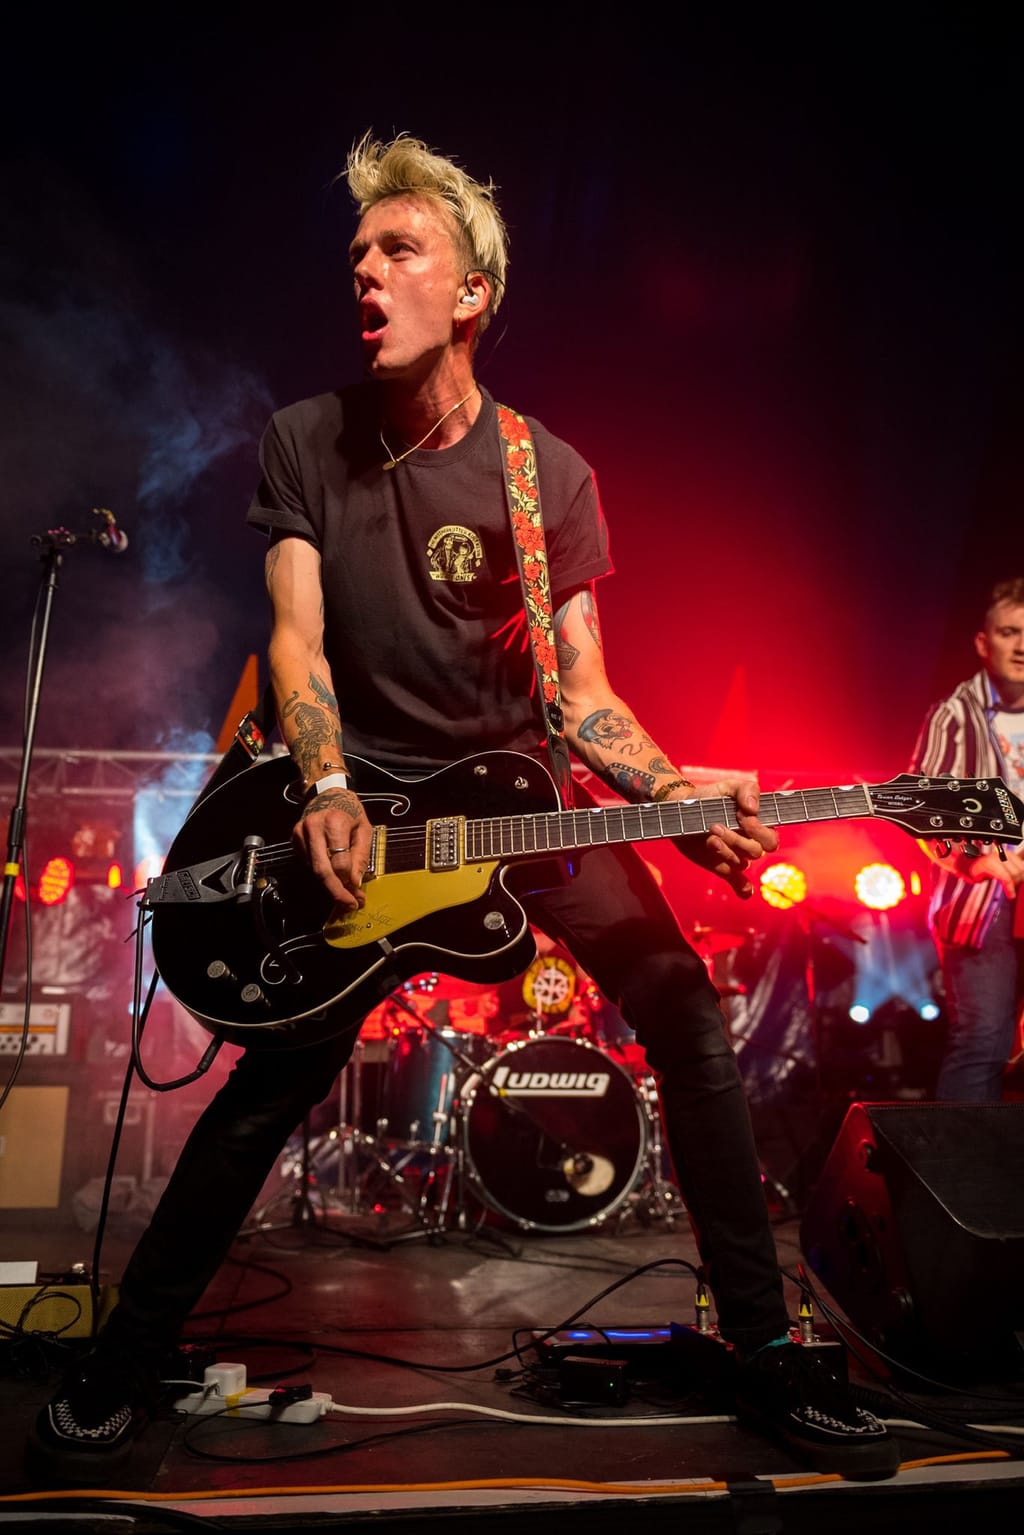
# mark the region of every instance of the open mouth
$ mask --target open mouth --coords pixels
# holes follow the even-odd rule
[[[374,301],[364,299],[360,305],[360,320],[363,338],[379,338],[385,329],[388,322],[386,314],[380,305]]]

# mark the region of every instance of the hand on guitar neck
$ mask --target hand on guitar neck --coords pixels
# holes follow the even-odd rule
[[[721,798],[735,801],[736,827],[730,830],[721,820],[712,823],[705,838],[690,837],[676,843],[688,859],[726,881],[743,900],[753,896],[753,886],[746,872],[750,865],[765,854],[776,851],[779,845],[778,833],[759,819],[759,787],[754,779],[722,779],[698,786],[688,784],[675,791],[666,801]]]
[[[934,861],[947,871],[971,883],[979,883],[986,880],[996,880],[1001,884],[1008,898],[1013,900],[1024,886],[1024,854],[1009,847],[997,848],[991,847],[977,852],[968,845],[941,852],[927,849]]]
[[[1024,855],[1011,849],[1003,849],[1002,856],[998,850],[993,849],[983,853],[971,863],[971,880],[996,879],[1001,883],[1008,897],[1014,899],[1024,884]]]

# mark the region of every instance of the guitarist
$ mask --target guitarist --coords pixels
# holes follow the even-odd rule
[[[952,1101],[1001,1101],[1005,1068],[1013,1049],[1024,973],[1024,846],[1005,850],[1005,860],[995,850],[920,843],[935,864],[928,922],[938,950],[945,993],[948,1033],[936,1087],[936,1099]],[[1000,776],[1017,795],[1024,793],[1024,577],[997,584],[974,642],[983,667],[928,710],[919,733],[909,770],[932,776],[948,773],[958,778]]]
[[[486,748],[537,751],[541,730],[503,485],[504,463],[493,399],[474,377],[474,350],[504,296],[506,233],[490,188],[406,135],[386,145],[366,137],[350,152],[346,178],[360,217],[349,255],[366,377],[359,386],[298,403],[272,417],[261,446],[262,477],[248,518],[270,534],[265,573],[272,609],[270,664],[281,730],[307,789],[296,842],[335,903],[352,910],[361,905],[372,830],[346,765],[346,750],[399,773],[422,773]],[[586,849],[569,880],[523,897],[531,923],[560,940],[631,1024],[658,1078],[674,1166],[707,1269],[722,1332],[743,1359],[736,1405],[743,1416],[825,1471],[870,1477],[891,1475],[898,1457],[885,1428],[842,1391],[811,1353],[793,1344],[745,1098],[714,987],[637,852],[620,846]],[[198,1122],[123,1278],[118,1305],[91,1356],[38,1419],[34,1446],[61,1475],[102,1481],[124,1459],[153,1399],[160,1363],[226,1253],[288,1137],[312,1106],[324,1099],[355,1044],[350,1028],[329,1040],[291,1051],[248,1049]],[[606,677],[593,582],[612,568],[593,472],[573,449],[531,420],[539,468],[567,742],[591,769],[630,801],[730,795],[738,807],[739,830],[715,825],[695,856],[747,898],[749,863],[777,846],[777,835],[758,820],[758,788],[751,780],[695,787],[677,772]]]

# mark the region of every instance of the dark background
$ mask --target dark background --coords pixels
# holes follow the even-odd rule
[[[495,183],[512,234],[508,296],[482,348],[479,373],[492,392],[570,439],[598,469],[617,572],[599,591],[611,678],[669,754],[682,762],[757,768],[765,784],[886,778],[904,767],[925,705],[976,666],[971,640],[993,581],[1021,573],[1020,25],[994,6],[648,8],[578,4],[512,9],[302,4],[270,12],[251,6],[54,7],[6,25],[0,319],[4,658],[0,742],[18,745],[30,617],[41,569],[30,536],[58,524],[87,529],[93,506],[113,507],[131,542],[123,556],[78,546],[66,557],[56,601],[37,745],[117,750],[207,747],[220,730],[246,658],[266,643],[261,539],[244,526],[259,434],[271,409],[357,376],[345,251],[352,227],[345,188],[331,185],[357,135],[408,130]]]

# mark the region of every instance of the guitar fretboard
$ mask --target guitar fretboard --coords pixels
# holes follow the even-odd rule
[[[717,798],[582,809],[521,816],[498,817],[466,821],[465,857],[471,861],[566,850],[588,846],[705,834],[715,823],[733,829],[739,825],[734,800]],[[779,825],[868,817],[874,813],[866,786],[857,785],[761,794],[759,815],[764,824]]]

